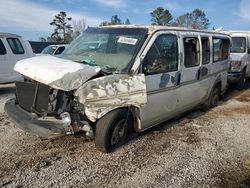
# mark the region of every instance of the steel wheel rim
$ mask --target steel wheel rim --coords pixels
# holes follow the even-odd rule
[[[213,91],[212,105],[214,106],[218,104],[219,98],[219,92],[218,88],[215,88],[214,93]]]
[[[127,120],[123,119],[121,120],[116,124],[111,136],[111,145],[115,145],[121,142],[123,139],[125,135],[126,121]]]

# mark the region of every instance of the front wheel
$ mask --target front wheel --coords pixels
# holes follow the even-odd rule
[[[133,119],[131,114],[129,110],[127,109],[118,109],[113,111],[112,111],[107,114],[99,120],[98,121],[96,125],[95,140],[95,144],[97,148],[103,152],[107,153],[112,151],[120,146],[126,142],[128,134],[130,133],[133,127]]]

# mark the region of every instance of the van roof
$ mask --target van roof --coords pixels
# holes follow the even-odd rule
[[[232,36],[250,36],[250,31],[229,31],[229,34]]]
[[[9,33],[8,33],[0,32],[0,37],[22,37],[18,35],[17,34]]]
[[[157,31],[164,30],[169,30],[182,31],[199,32],[203,33],[218,34],[227,35],[228,37],[228,34],[226,33],[213,31],[203,30],[192,29],[181,27],[164,26],[146,25],[148,26],[140,25],[112,25],[110,26],[103,26],[101,27],[108,28],[144,28],[149,30],[149,34],[151,34]]]

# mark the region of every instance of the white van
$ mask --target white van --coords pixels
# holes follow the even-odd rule
[[[207,107],[216,106],[220,97],[226,90],[229,61],[229,55],[230,39],[229,35],[220,33],[159,26],[131,26],[122,25],[86,29],[81,36],[71,43],[62,55],[62,59],[51,56],[41,56],[21,61],[16,64],[15,70],[25,76],[25,82],[16,82],[16,98],[9,101],[5,104],[5,109],[11,119],[24,130],[46,137],[51,137],[63,134],[74,134],[80,130],[86,131],[88,136],[94,137],[96,146],[103,152],[111,151],[126,141],[128,135],[133,131],[140,132],[201,105]],[[98,45],[93,46],[93,38]]]
[[[28,41],[23,41],[21,37],[17,35],[8,33],[0,33],[0,80],[0,84],[14,82],[15,80],[19,80],[22,78],[20,74],[15,71],[13,69],[17,61],[34,56],[32,49]]]
[[[230,34],[232,41],[232,43],[230,53],[231,60],[229,74],[229,83],[230,83],[236,86],[236,88],[241,90],[244,89],[246,77],[250,77],[250,31],[231,31]]]

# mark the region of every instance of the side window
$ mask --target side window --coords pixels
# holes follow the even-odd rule
[[[200,54],[199,47],[199,42],[198,38],[184,38],[184,53],[185,58],[184,63],[185,67],[191,67],[198,66],[200,64],[199,55]]]
[[[14,54],[24,54],[24,50],[23,47],[18,38],[7,38],[7,40],[11,49]]]
[[[1,39],[0,42],[0,55],[5,55],[6,53],[6,49]]]
[[[205,37],[203,37],[201,38],[202,46],[202,64],[208,64],[210,61],[210,45],[209,38]]]
[[[229,54],[230,42],[228,39],[214,38],[213,39],[213,62],[216,62],[228,59],[229,58]]]
[[[176,71],[178,70],[178,45],[177,38],[175,35],[169,34],[164,34],[166,35],[161,35],[157,37],[154,43],[151,47],[146,56],[143,62],[143,72],[146,74],[153,74],[169,72]]]
[[[65,47],[63,46],[61,47],[60,47],[56,50],[55,55],[59,55],[60,54],[64,51]]]

